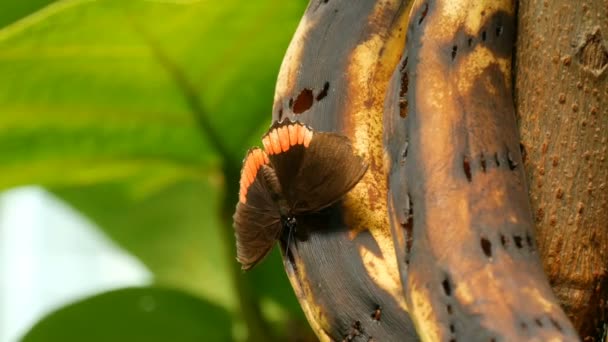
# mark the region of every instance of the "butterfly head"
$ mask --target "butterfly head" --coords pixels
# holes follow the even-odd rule
[[[294,232],[297,226],[297,221],[295,217],[296,216],[290,215],[282,218],[283,229],[284,228]]]

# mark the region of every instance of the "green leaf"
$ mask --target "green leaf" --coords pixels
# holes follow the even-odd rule
[[[4,0],[0,2],[0,28],[15,21],[23,18],[30,14],[35,12],[46,5],[53,3],[56,0]]]
[[[232,311],[239,310],[230,268],[238,266],[233,253],[232,228],[223,226],[219,218],[222,179],[220,174],[209,174],[205,180],[188,181],[152,171],[138,175],[127,181],[75,187],[55,188],[54,192],[93,220],[112,239],[139,259],[153,272],[155,284],[184,289]],[[274,303],[295,317],[301,317],[301,311],[286,277],[278,250],[275,250],[267,260],[251,272],[241,272],[236,280],[253,282],[257,295]],[[281,322],[291,318],[282,314],[271,318]],[[226,235],[223,229],[231,229]],[[230,241],[225,241],[226,236],[230,237]]]
[[[263,277],[244,275],[235,279],[231,272],[235,264],[230,223],[220,221],[221,198],[235,195],[231,189],[226,195],[226,184],[238,185],[238,162],[252,143],[258,144],[261,133],[268,127],[276,77],[281,60],[305,6],[304,1],[262,0],[251,1],[115,0],[59,0],[27,18],[0,28],[0,189],[26,184],[43,184],[90,218],[111,238],[142,261],[153,273],[158,284],[186,290],[236,313],[239,303],[234,291],[234,281],[255,282],[257,294],[289,313],[300,313],[276,254],[266,263]],[[278,314],[277,320],[288,319]]]
[[[123,0],[94,1],[64,0],[42,9],[32,20],[21,21],[0,30],[0,156],[1,188],[33,183],[48,185],[89,184],[128,177],[150,167],[173,168],[188,177],[202,169],[216,168],[227,158],[240,161],[253,134],[259,134],[261,126],[267,126],[273,97],[273,90],[280,61],[303,8],[302,3],[278,0],[203,2]],[[200,117],[207,121],[225,148],[221,149],[197,123]],[[183,85],[178,81],[181,75],[200,106],[200,113],[194,113]],[[220,150],[229,155],[217,155]]]
[[[139,259],[153,272],[155,282],[161,285],[180,288],[208,299],[214,303],[233,310],[236,308],[233,285],[230,278],[228,253],[220,231],[221,227],[218,216],[218,196],[221,189],[221,175],[208,174],[209,181],[187,181],[149,170],[125,181],[80,187],[55,189],[55,193],[92,219],[112,239]]]
[[[22,340],[26,342],[37,342],[52,341],[73,342],[144,341],[232,341],[230,317],[226,311],[200,299],[176,290],[157,288],[131,288],[108,292],[82,300],[64,307],[48,315],[35,325]]]

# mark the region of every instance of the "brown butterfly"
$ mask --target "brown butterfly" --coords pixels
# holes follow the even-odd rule
[[[339,134],[327,132],[315,132],[309,127],[299,122],[286,120],[273,124],[262,139],[264,150],[256,147],[249,150],[243,164],[241,173],[239,199],[233,219],[237,245],[237,260],[241,263],[244,270],[249,270],[267,255],[286,228],[291,233],[297,230],[309,231],[313,229],[306,221],[307,216],[313,215],[337,202],[360,181],[367,169],[367,165],[362,158],[356,155],[348,138]]]

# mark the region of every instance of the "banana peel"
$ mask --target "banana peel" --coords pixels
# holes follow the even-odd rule
[[[288,49],[278,76],[273,109],[273,121],[283,120],[287,118],[309,124],[314,130],[337,132],[349,137],[357,154],[363,156],[369,165],[368,172],[336,209],[332,208],[326,227],[311,233],[306,240],[299,240],[287,250],[282,242],[287,275],[313,329],[321,341],[372,341],[417,340],[402,289],[387,213],[387,189],[382,139],[384,102],[389,80],[400,58],[405,42],[405,33],[409,11],[409,2],[400,0],[378,1],[323,0],[310,2]]]
[[[416,1],[412,9],[403,56],[392,78],[386,100],[384,145],[388,167],[389,215],[407,307],[421,339],[425,341],[513,341],[534,340],[578,341],[578,336],[554,296],[542,268],[534,234],[534,226],[520,150],[512,93],[511,60],[515,31],[515,3],[507,0],[491,1],[450,0],[446,1]]]
[[[449,341],[548,340],[571,341],[580,340],[551,291],[540,263],[523,169],[512,96],[511,60],[515,30],[513,1],[415,1],[363,1],[311,1],[286,54],[278,78],[273,109],[273,120],[293,119],[306,123],[318,131],[336,131],[349,137],[356,151],[368,161],[371,169],[338,208],[334,208],[327,226],[287,250],[283,247],[286,272],[310,324],[322,341],[387,341],[400,340]]]

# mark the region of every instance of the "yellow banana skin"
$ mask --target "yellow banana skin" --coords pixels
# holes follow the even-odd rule
[[[409,341],[418,339],[408,314],[387,215],[387,194],[386,171],[382,141],[384,101],[389,80],[402,54],[409,11],[410,1],[394,0],[382,1],[316,0],[311,1],[288,49],[279,73],[273,109],[273,120],[292,119],[306,123],[318,131],[334,131],[349,137],[357,154],[363,156],[369,165],[366,175],[346,197],[339,207],[332,210],[324,227],[293,244],[288,252],[283,249],[286,271],[307,318],[321,341],[359,340],[364,341]]]
[[[579,339],[571,324],[557,303],[542,269],[534,236],[534,228],[522,164],[512,96],[511,61],[514,37],[514,1],[503,0],[493,1],[451,0],[447,1],[415,1],[409,22],[406,51],[392,79],[386,102],[384,137],[389,178],[389,214],[408,308],[421,339],[427,341],[575,341]]]

